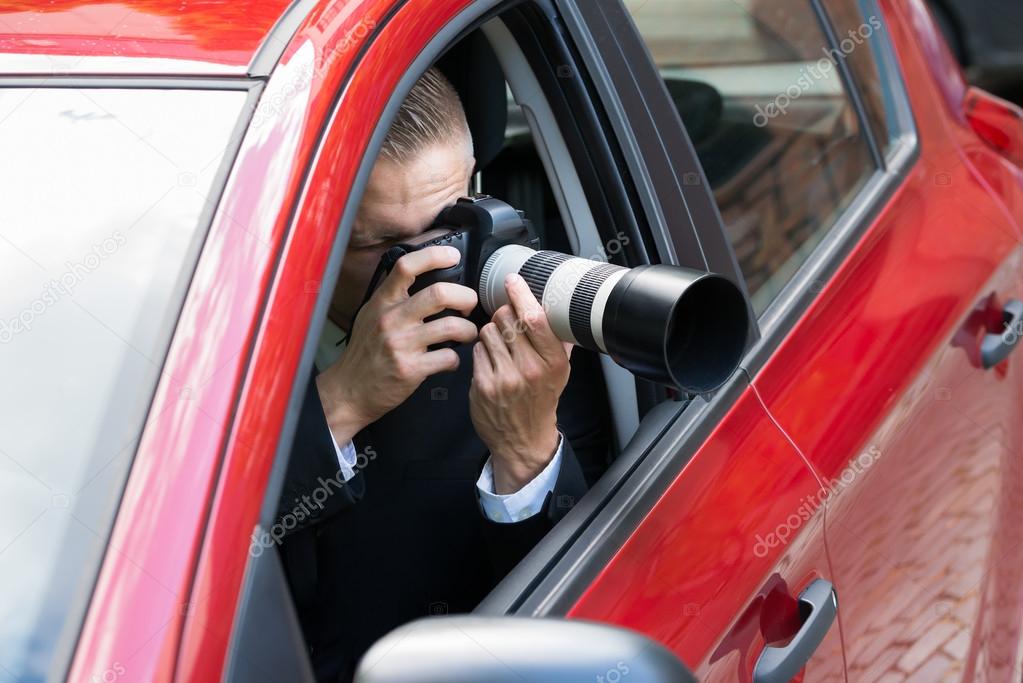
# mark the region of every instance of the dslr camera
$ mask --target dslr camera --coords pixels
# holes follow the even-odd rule
[[[712,273],[668,265],[643,265],[631,268],[542,249],[538,235],[525,215],[506,203],[485,194],[463,198],[441,212],[431,228],[417,238],[390,248],[383,256],[367,295],[367,300],[380,278],[405,254],[431,246],[454,246],[462,255],[457,265],[421,274],[408,292],[414,293],[438,282],[451,282],[472,288],[479,294],[479,305],[469,318],[481,326],[508,300],[504,282],[509,273],[520,274],[544,309],[553,332],[562,340],[606,355],[638,376],[692,393],[709,392],[725,382],[738,365],[747,340],[750,316],[745,295],[731,280]],[[434,317],[458,314],[449,310]]]

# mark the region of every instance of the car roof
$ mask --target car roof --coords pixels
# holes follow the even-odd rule
[[[0,4],[0,74],[98,74],[238,76],[248,74],[250,65],[276,25],[290,23],[282,20],[292,2],[287,0],[6,0]],[[309,2],[295,2],[308,10]],[[285,43],[291,37],[290,33],[278,42]]]

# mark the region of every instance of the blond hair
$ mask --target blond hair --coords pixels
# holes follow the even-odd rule
[[[472,140],[459,96],[450,82],[436,67],[431,67],[417,81],[401,106],[385,138],[381,152],[382,157],[397,163],[404,163],[432,145],[453,143],[463,139],[467,141],[471,152]]]

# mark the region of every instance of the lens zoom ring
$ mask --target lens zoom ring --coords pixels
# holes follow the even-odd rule
[[[594,300],[602,284],[614,273],[621,270],[620,266],[607,263],[603,263],[596,266],[584,274],[574,289],[570,303],[569,312],[569,323],[573,334],[582,347],[594,350],[598,347],[591,328],[591,313]]]
[[[542,302],[544,290],[553,271],[560,265],[574,257],[559,252],[549,251],[538,251],[521,266],[519,273],[527,283],[537,300]]]

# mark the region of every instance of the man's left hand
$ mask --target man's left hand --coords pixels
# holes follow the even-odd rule
[[[569,378],[571,345],[558,339],[550,327],[546,314],[524,280],[518,274],[509,276],[505,284],[511,303],[498,309],[490,322],[480,330],[480,339],[473,348],[473,379],[470,391],[470,414],[477,432],[491,452],[495,492],[502,495],[516,492],[543,470],[553,458],[560,439],[556,423],[556,410],[560,396]]]

